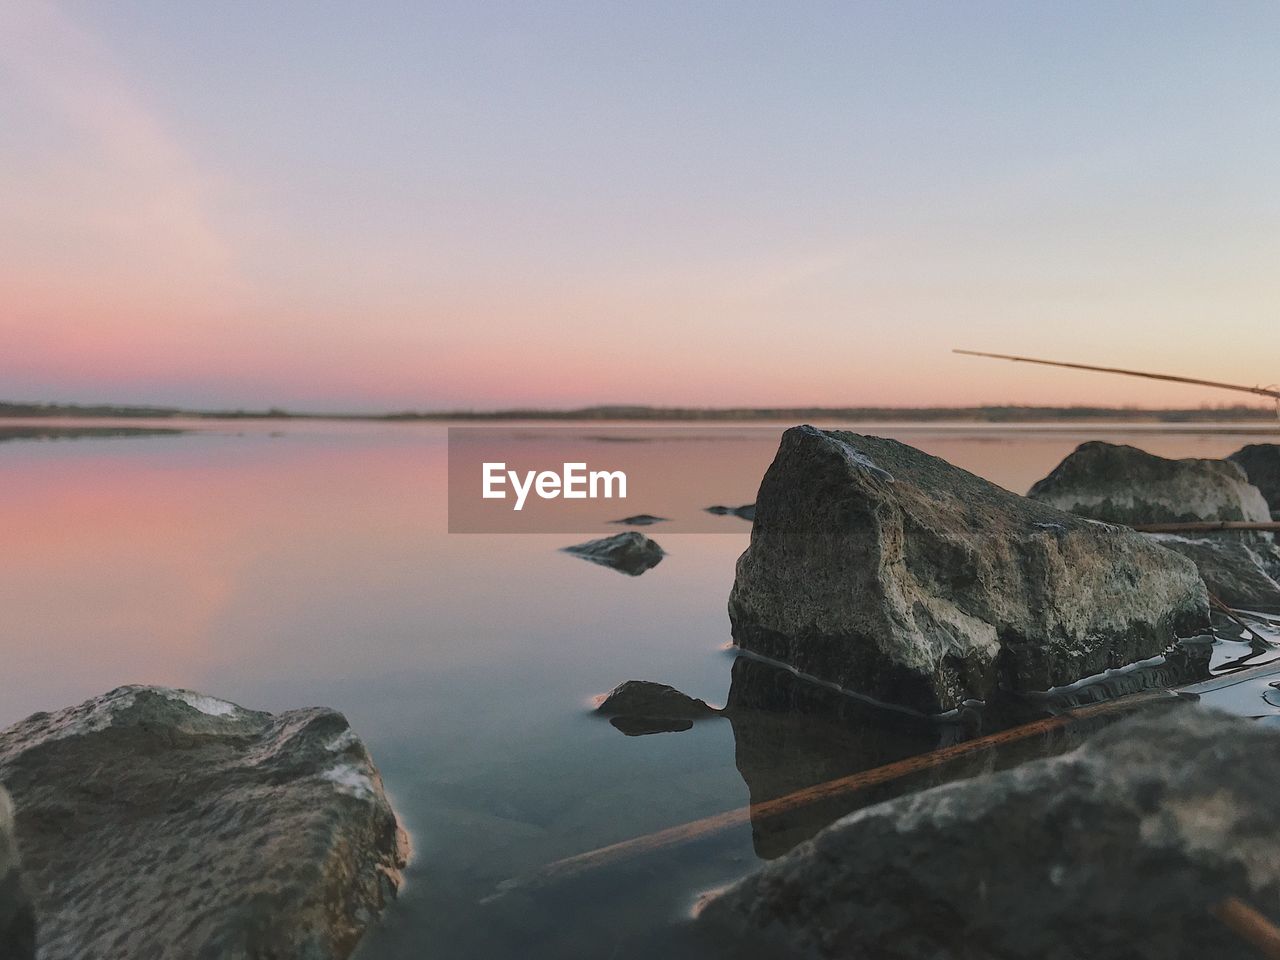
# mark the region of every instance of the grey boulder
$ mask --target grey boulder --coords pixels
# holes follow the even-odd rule
[[[1269,443],[1248,445],[1227,458],[1241,467],[1245,472],[1251,484],[1258,488],[1266,500],[1273,517],[1280,517],[1280,444]]]
[[[663,550],[655,541],[636,531],[629,531],[564,548],[568,553],[632,576],[637,576],[657,565],[665,555]]]
[[[0,956],[6,960],[32,960],[35,956],[35,918],[30,898],[21,875],[16,844],[13,832],[13,809],[8,793],[0,786]]]
[[[1162,546],[1182,554],[1194,562],[1210,593],[1229,606],[1254,610],[1280,610],[1280,585],[1269,572],[1275,564],[1275,547],[1268,543],[1251,541],[1229,536],[1190,538],[1172,534],[1151,534],[1152,539]]]
[[[1270,521],[1270,510],[1261,492],[1251,484],[1243,468],[1234,462],[1210,459],[1166,459],[1130,446],[1094,441],[1082,444],[1030,490],[1028,497],[1074,514],[1110,523],[1139,524],[1224,521]]]
[[[951,710],[970,700],[1046,689],[1162,653],[1176,637],[1203,632],[1209,626],[1207,593],[1192,563],[1133,532],[1079,518],[1009,492],[956,467],[896,441],[804,426],[788,429],[760,487],[750,545],[739,560],[728,608],[737,645],[844,689],[929,714]]]
[[[708,937],[740,954],[781,958],[875,957],[879,960],[1080,960],[1167,960],[1254,956],[1250,947],[1211,913],[1231,897],[1273,917],[1280,915],[1280,835],[1273,827],[1274,800],[1280,790],[1280,733],[1257,724],[1186,705],[1111,726],[1071,753],[894,800],[855,812],[706,903],[697,922]]]
[[[39,916],[40,960],[80,960],[87,957],[190,957],[205,960],[328,960],[347,957],[363,932],[398,886],[407,846],[369,755],[340,714],[320,707],[269,715],[189,691],[132,685],[56,713],[38,713],[0,733],[0,776],[14,797],[23,864]]]

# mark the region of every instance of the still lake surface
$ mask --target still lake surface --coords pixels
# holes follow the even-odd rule
[[[781,823],[747,823],[561,880],[525,882],[552,861],[714,814],[928,748],[931,734],[870,718],[861,732],[775,715],[750,724],[713,719],[682,732],[629,738],[590,712],[591,699],[627,679],[655,679],[719,705],[726,701],[735,664],[725,603],[750,524],[723,516],[725,533],[679,533],[680,520],[712,504],[749,504],[784,426],[653,425],[655,442],[678,441],[698,468],[680,472],[660,501],[601,506],[613,516],[649,512],[674,520],[646,529],[670,554],[657,567],[634,579],[559,551],[584,537],[538,534],[447,534],[445,427],[418,423],[163,421],[192,429],[184,435],[0,442],[0,524],[7,546],[0,558],[0,725],[74,703],[127,682],[181,686],[270,711],[320,704],[342,710],[369,746],[415,847],[402,896],[360,946],[360,959],[708,956],[686,923],[699,893],[727,883],[882,792],[804,812]],[[1164,456],[1221,457],[1258,438],[1258,428],[1204,425],[880,425],[848,428],[901,439],[1021,494],[1085,439],[1127,442]],[[591,423],[585,435],[606,438],[610,424]]]

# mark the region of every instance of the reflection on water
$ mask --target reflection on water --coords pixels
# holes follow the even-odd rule
[[[688,449],[690,469],[675,472],[661,502],[603,505],[608,520],[643,511],[671,519],[646,530],[667,551],[662,563],[638,578],[625,577],[560,551],[580,538],[542,535],[447,535],[445,429],[430,424],[199,423],[189,435],[0,444],[0,523],[8,548],[0,556],[0,723],[73,703],[128,681],[195,687],[264,710],[325,703],[345,712],[367,742],[416,844],[403,897],[359,951],[364,960],[423,957],[706,956],[707,946],[689,939],[684,919],[698,892],[729,882],[850,810],[900,792],[1071,747],[1098,718],[800,808],[753,819],[549,884],[524,886],[487,901],[500,885],[577,854],[736,810],[951,743],[957,731],[849,701],[833,713],[781,671],[725,653],[727,595],[750,525],[734,516],[721,517],[725,534],[680,535],[678,525],[711,504],[751,504],[782,429],[701,443],[664,425],[653,428]],[[1096,429],[892,428],[881,425],[865,431],[893,435],[1021,493]],[[652,677],[731,710],[679,733],[627,738],[582,706],[590,695],[637,677]],[[1228,432],[1107,434],[1164,455],[1223,456],[1251,440]],[[1244,640],[1217,660],[1258,656]],[[1273,713],[1259,690],[1235,693]]]

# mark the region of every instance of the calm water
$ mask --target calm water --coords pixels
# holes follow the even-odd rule
[[[780,854],[830,820],[886,791],[727,831],[555,882],[524,882],[493,900],[497,886],[564,857],[721,812],[926,749],[938,742],[939,730],[874,715],[840,727],[767,713],[701,723],[683,733],[628,738],[589,712],[590,698],[629,678],[660,680],[715,703],[725,703],[735,674],[725,602],[750,525],[726,516],[724,535],[648,530],[670,553],[658,567],[635,579],[557,551],[576,538],[550,535],[447,535],[445,428],[418,424],[203,424],[184,436],[0,442],[0,527],[7,543],[0,562],[0,725],[135,681],[189,687],[268,711],[323,703],[344,711],[375,757],[416,848],[403,895],[358,953],[371,958],[706,956],[685,923],[697,896]],[[1084,439],[1103,437],[1171,456],[1222,456],[1257,438],[1226,430],[1055,428],[886,427],[865,430],[900,438],[1021,493]],[[629,502],[617,515],[647,511],[675,518],[713,503],[749,503],[775,448],[778,428],[692,443],[679,427],[653,428],[679,437],[700,465],[656,503]],[[774,681],[738,668],[736,696]],[[972,770],[1019,757],[983,757]]]

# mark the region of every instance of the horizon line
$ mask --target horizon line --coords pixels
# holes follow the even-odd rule
[[[1123,405],[990,403],[984,404],[907,406],[889,405],[759,405],[711,406],[608,403],[569,407],[514,406],[488,409],[460,407],[434,410],[388,410],[371,412],[290,410],[274,406],[263,408],[189,408],[171,405],[0,401],[0,419],[45,419],[55,417],[116,418],[410,420],[491,419],[632,419],[636,420],[767,419],[812,416],[839,416],[858,419],[889,419],[893,417],[954,419],[966,415],[980,419],[1034,418],[1065,419],[1070,416],[1101,419],[1127,415],[1160,418],[1201,419],[1214,414],[1232,415],[1229,419],[1262,419],[1277,415],[1269,405],[1228,404],[1187,407],[1151,407]]]

